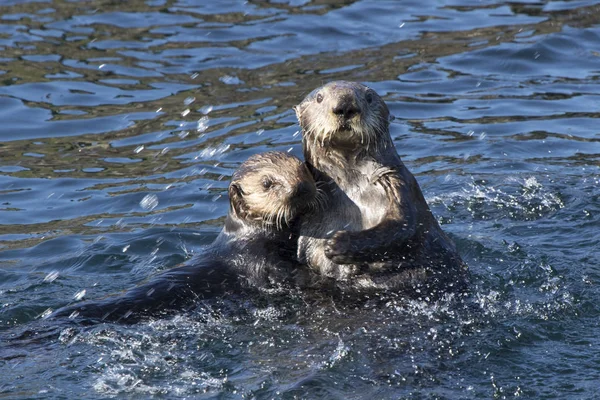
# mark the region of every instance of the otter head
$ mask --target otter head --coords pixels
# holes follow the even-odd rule
[[[318,204],[317,189],[314,179],[302,161],[295,157],[286,153],[273,151],[252,156],[241,165],[239,169],[234,172],[229,188],[230,210],[232,214],[248,223],[265,227],[270,226],[280,230],[284,225],[289,227],[299,214],[309,208]]]
[[[313,91],[294,109],[304,134],[302,140],[310,142],[309,146],[315,145],[321,147],[332,146],[339,148],[360,149],[382,143],[382,137],[386,143],[389,136],[389,124],[390,116],[388,108],[385,103],[375,91],[360,83],[343,81],[333,81]]]

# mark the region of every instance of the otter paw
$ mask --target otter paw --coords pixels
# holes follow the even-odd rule
[[[338,264],[351,264],[355,262],[354,256],[353,242],[350,232],[344,231],[337,231],[331,238],[326,241],[324,249],[325,255],[334,262]]]

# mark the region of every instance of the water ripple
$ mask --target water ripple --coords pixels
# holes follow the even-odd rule
[[[0,120],[0,370],[5,378],[0,393],[34,398],[127,396],[285,398],[432,398],[579,398],[596,396],[599,298],[595,285],[600,281],[597,229],[600,215],[599,54],[600,5],[593,1],[485,2],[467,0],[402,2],[305,0],[201,2],[182,0],[115,2],[7,1],[0,4]],[[383,96],[396,118],[390,129],[400,155],[418,179],[434,213],[457,244],[472,273],[471,294],[464,298],[447,297],[437,302],[411,301],[392,295],[354,306],[298,293],[255,299],[221,299],[175,315],[133,325],[101,324],[89,327],[54,323],[41,317],[67,303],[103,297],[135,285],[153,273],[185,261],[214,239],[228,209],[226,190],[232,171],[251,154],[275,149],[301,156],[300,134],[292,107],[312,89],[332,79],[363,80]]]

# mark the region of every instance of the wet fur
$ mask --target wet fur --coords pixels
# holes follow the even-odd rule
[[[411,290],[419,292],[423,289],[434,289],[464,286],[466,269],[451,239],[443,232],[430,210],[415,178],[404,165],[396,151],[389,132],[389,111],[383,100],[370,88],[354,82],[336,81],[314,90],[295,109],[303,134],[303,149],[307,165],[324,191],[327,201],[324,209],[303,219],[299,242],[299,259],[321,274],[349,282],[350,287],[360,290]]]
[[[235,172],[229,185],[230,209],[223,229],[212,245],[188,263],[155,275],[146,282],[120,295],[101,300],[84,302],[65,307],[56,311],[52,317],[70,317],[74,319],[133,322],[144,316],[157,314],[166,310],[179,308],[196,300],[244,290],[279,290],[283,288],[311,286],[311,279],[319,279],[305,267],[296,262],[297,244],[300,226],[298,215],[319,207],[319,195],[312,176],[301,161],[287,153],[270,152],[252,156]],[[266,189],[264,181],[270,181],[271,185]]]

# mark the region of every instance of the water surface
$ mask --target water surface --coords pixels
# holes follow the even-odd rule
[[[0,16],[0,396],[11,398],[103,398],[119,395],[142,399],[154,393],[169,398],[442,398],[596,398],[600,373],[600,255],[600,234],[600,3],[589,1],[342,1],[318,0],[205,2],[164,0],[120,1],[3,1]],[[67,303],[123,291],[154,273],[191,258],[216,237],[228,208],[226,188],[233,170],[251,154],[277,149],[301,156],[299,128],[291,108],[313,89],[333,79],[362,81],[381,93],[396,118],[390,129],[399,153],[416,176],[435,215],[455,241],[474,276],[469,300],[409,301],[394,296],[358,306],[308,302],[302,293],[290,293],[287,299],[223,299],[174,315],[132,325],[104,324],[84,327],[49,321],[43,316]]]

